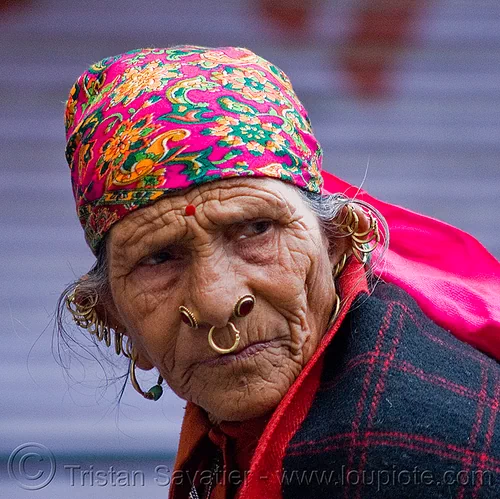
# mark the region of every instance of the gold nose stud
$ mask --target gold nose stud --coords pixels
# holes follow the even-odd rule
[[[236,317],[244,317],[251,313],[254,307],[255,303],[255,298],[253,294],[248,294],[239,298],[236,303],[233,309],[233,315]]]
[[[181,320],[190,327],[194,329],[198,329],[198,322],[195,316],[188,308],[184,306],[180,306],[179,311],[181,315]]]

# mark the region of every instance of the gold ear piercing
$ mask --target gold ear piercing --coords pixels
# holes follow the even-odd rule
[[[66,297],[66,306],[72,316],[75,323],[80,327],[85,329],[100,341],[104,341],[108,348],[111,344],[111,339],[112,335],[111,328],[99,319],[96,308],[99,298],[96,292],[84,299],[83,303],[76,298],[78,291],[78,286]],[[138,383],[135,371],[137,358],[130,338],[127,338],[124,346],[124,337],[122,333],[114,331],[114,348],[117,355],[123,355],[130,360],[129,372],[132,385],[137,392],[147,399],[156,401],[162,396],[163,390],[161,386],[163,379],[161,375],[158,378],[157,384],[145,393],[141,388]]]
[[[338,225],[338,230],[347,236],[351,236],[352,251],[358,261],[363,264],[367,263],[369,254],[375,250],[380,240],[380,234],[377,220],[370,211],[365,212],[369,218],[369,227],[366,231],[358,232],[359,218],[352,205],[346,204],[347,214],[342,223]]]
[[[377,220],[373,215],[371,211],[365,211],[369,219],[369,228],[365,231],[359,232],[359,217],[351,204],[346,204],[347,214],[342,222],[337,228],[342,234],[351,238],[351,242],[352,252],[360,264],[367,264],[369,254],[375,250],[380,240],[380,234]],[[333,311],[327,327],[327,332],[331,329],[340,312],[341,301],[339,295],[335,291],[335,303]],[[334,280],[340,275],[345,267],[347,260],[347,254],[344,253],[334,268],[332,273]]]
[[[347,260],[347,256],[346,253],[344,253],[339,261],[335,266],[333,272],[333,278],[335,279],[341,273],[345,266]]]
[[[115,331],[112,336],[111,328],[103,321],[99,319],[96,308],[99,298],[97,292],[93,292],[90,296],[86,296],[83,300],[77,300],[78,288],[78,284],[73,291],[66,297],[66,308],[71,314],[73,319],[77,326],[87,330],[90,334],[96,337],[98,341],[104,341],[107,347],[111,346],[113,336],[115,345],[115,351],[118,356],[123,353],[126,357],[126,350],[123,346],[123,335]]]
[[[137,359],[135,353],[134,351],[131,358],[129,370],[131,383],[135,390],[145,398],[149,400],[157,401],[161,397],[163,393],[162,382],[163,384],[163,378],[160,374],[158,377],[157,384],[152,387],[146,392],[143,391],[138,383],[135,371]]]

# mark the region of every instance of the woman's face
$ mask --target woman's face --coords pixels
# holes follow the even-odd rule
[[[262,415],[275,408],[313,354],[325,330],[334,302],[333,267],[345,249],[343,239],[331,251],[316,219],[294,188],[279,180],[239,178],[209,183],[173,197],[167,197],[129,215],[112,228],[107,247],[113,310],[121,327],[132,340],[139,355],[138,366],[145,369],[155,366],[176,394],[204,408],[214,420],[243,420]],[[210,326],[216,326],[214,341],[226,349],[234,343],[234,334],[227,327],[231,320],[242,335],[235,353],[222,355],[212,350],[207,341]],[[233,308],[239,297],[252,293],[256,299],[253,311],[244,318],[233,318]],[[193,330],[181,320],[179,309],[181,304],[191,310],[201,325]],[[184,212],[187,205],[195,205],[196,213],[189,216]]]

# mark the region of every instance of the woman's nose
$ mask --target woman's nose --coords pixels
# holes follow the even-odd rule
[[[194,313],[200,327],[212,327],[221,328],[225,327],[234,315],[236,305],[239,297],[249,293],[241,279],[233,269],[229,260],[225,258],[205,258],[197,262],[193,267],[193,271],[190,280],[190,287],[185,305]]]

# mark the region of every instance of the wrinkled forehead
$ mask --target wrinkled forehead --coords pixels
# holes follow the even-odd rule
[[[206,184],[163,197],[154,203],[131,213],[112,227],[110,232],[109,243],[112,247],[125,247],[134,245],[150,232],[160,229],[167,234],[178,236],[185,232],[187,221],[193,217],[207,229],[215,229],[219,226],[228,225],[258,218],[279,220],[293,217],[296,214],[307,210],[297,188],[279,180],[264,178],[249,179],[245,178],[232,178]]]

